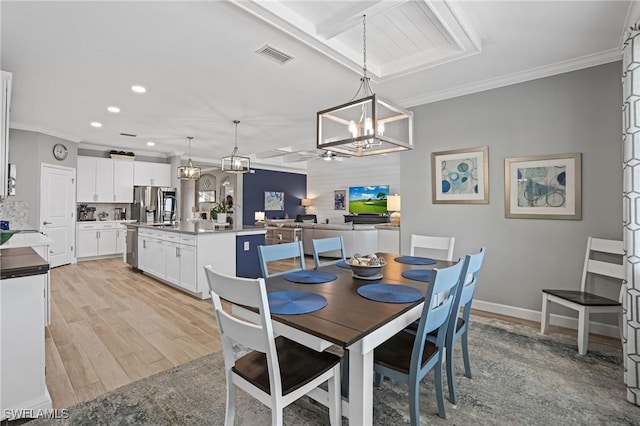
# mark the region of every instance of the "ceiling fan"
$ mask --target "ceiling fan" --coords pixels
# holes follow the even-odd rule
[[[349,156],[348,155],[338,154],[332,151],[328,150],[327,150],[319,156],[319,160],[320,159],[327,161],[342,161],[343,158],[348,158]]]

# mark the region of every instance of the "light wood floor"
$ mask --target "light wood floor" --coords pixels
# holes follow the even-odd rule
[[[62,408],[90,399],[124,385],[221,349],[218,331],[210,300],[196,299],[131,269],[120,258],[85,262],[56,268],[51,271],[51,296],[52,322],[46,333],[46,381],[55,408]],[[539,323],[474,310],[474,314],[502,319],[539,329]],[[590,339],[614,346],[620,346],[619,340],[593,334]],[[291,269],[290,261],[271,264],[270,271]],[[552,331],[559,331],[575,336],[576,331],[552,327]],[[307,266],[312,267],[312,259],[306,259]]]
[[[140,273],[134,272],[120,258],[85,262],[56,268],[51,271],[51,302],[52,318],[46,334],[46,380],[55,408],[61,408],[90,399],[121,386],[221,349],[219,336],[210,300],[200,300],[178,291]]]

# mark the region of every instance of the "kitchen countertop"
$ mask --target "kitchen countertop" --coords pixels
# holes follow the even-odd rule
[[[98,223],[102,224],[117,223],[115,224],[124,223],[122,224],[134,223],[137,221],[133,220],[104,220],[84,221],[79,220],[75,223],[80,224],[98,224]]]
[[[266,229],[263,227],[246,226],[242,227],[220,226],[216,226],[214,221],[182,221],[176,225],[172,225],[161,223],[128,223],[127,226],[135,226],[139,228],[152,229],[164,231],[182,233],[196,235],[228,233],[235,233],[241,235],[245,235],[262,234],[266,233]]]
[[[30,247],[24,247],[20,248],[12,248],[3,250],[0,256],[0,280],[33,275],[45,274],[49,269],[49,264]]]
[[[13,235],[8,241],[1,245],[0,244],[0,249],[3,250],[23,247],[27,247],[46,246],[51,245],[55,242],[52,239],[36,231],[25,231],[23,232],[19,232]]]

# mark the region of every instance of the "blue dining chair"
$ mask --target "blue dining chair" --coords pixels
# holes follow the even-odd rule
[[[463,270],[464,276],[457,290],[452,311],[448,322],[446,342],[446,360],[447,380],[449,391],[449,399],[453,404],[457,404],[457,399],[454,363],[454,352],[456,341],[461,340],[463,358],[466,377],[471,378],[471,370],[469,358],[468,341],[468,333],[470,312],[480,270],[482,265],[486,250],[483,246],[478,253],[466,255],[464,261]],[[463,312],[462,317],[459,317],[459,309],[463,307]]]
[[[335,264],[341,261],[346,261],[346,258],[344,245],[344,241],[342,236],[319,239],[312,239],[313,252],[313,256],[316,268],[329,265]],[[340,258],[334,260],[320,262],[320,254],[323,253],[335,252],[340,251]]]
[[[432,282],[426,291],[422,314],[415,334],[403,330],[379,346],[374,351],[374,369],[376,384],[380,385],[382,377],[387,377],[408,384],[410,413],[411,426],[420,425],[419,406],[419,386],[422,379],[432,370],[434,371],[438,414],[441,418],[446,418],[442,378],[442,361],[449,317],[454,304],[458,285],[463,282],[464,273],[463,268],[465,263],[459,262],[451,267],[433,269],[432,276]],[[427,341],[427,335],[435,330],[437,337],[435,342]],[[442,302],[435,307],[432,302],[439,294],[443,296]]]
[[[301,241],[272,245],[262,245],[258,246],[258,251],[263,279],[269,278],[275,276],[282,275],[287,273],[305,270],[303,246]],[[298,261],[298,266],[288,270],[271,273],[268,270],[268,262],[287,259],[297,259]]]

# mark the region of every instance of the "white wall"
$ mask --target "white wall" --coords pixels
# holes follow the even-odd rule
[[[309,214],[316,214],[319,222],[324,222],[328,218],[331,223],[344,223],[343,215],[348,214],[348,202],[345,210],[334,210],[334,190],[344,190],[348,192],[349,186],[384,185],[390,185],[390,193],[402,194],[400,182],[400,154],[395,153],[382,156],[377,156],[357,158],[353,157],[343,159],[343,161],[330,161],[319,160],[309,162],[307,174],[307,197],[313,200],[313,205],[307,210]]]

